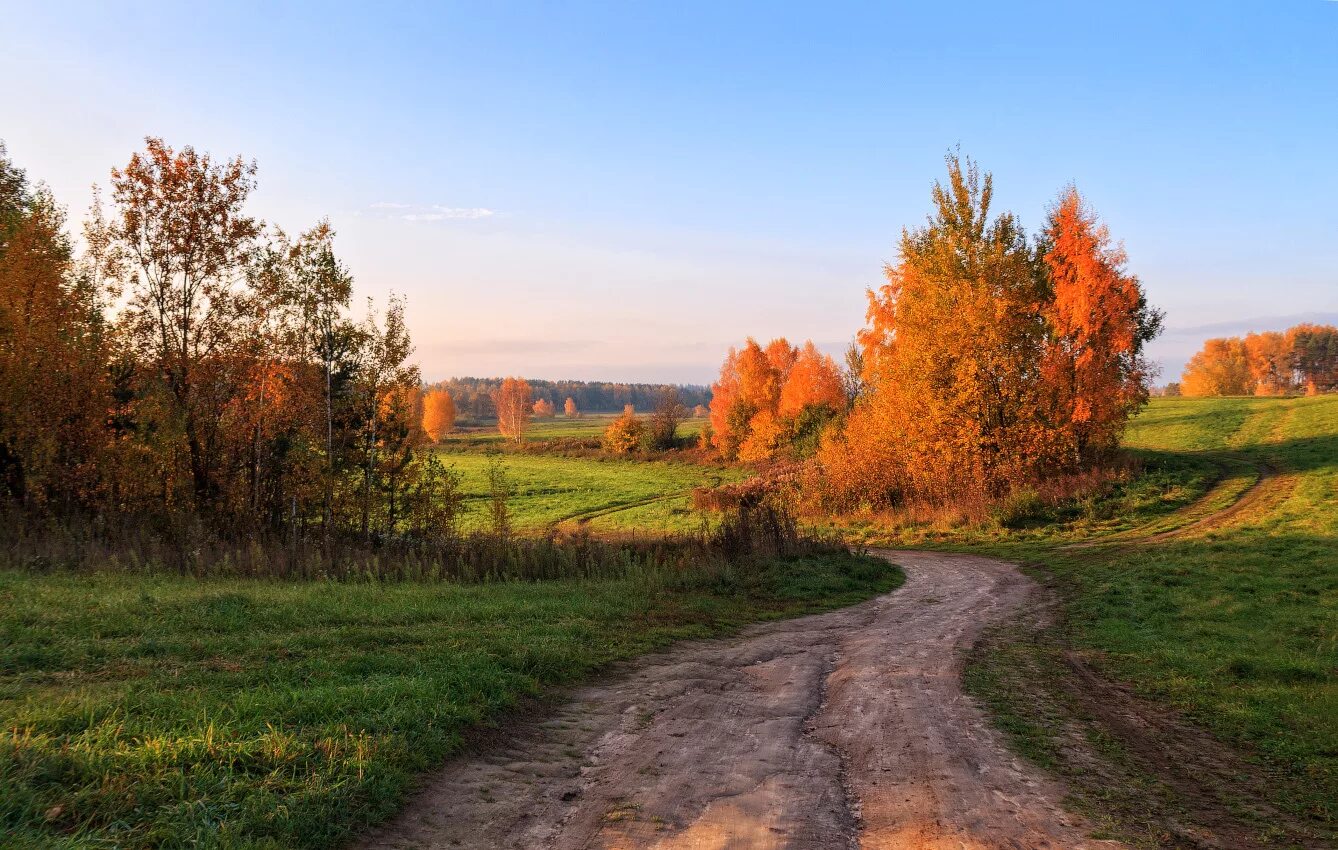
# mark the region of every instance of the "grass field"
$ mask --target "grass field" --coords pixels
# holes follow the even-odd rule
[[[983,535],[971,542],[1033,565],[1041,576],[1054,580],[1065,599],[1064,641],[1110,677],[1132,684],[1140,694],[1173,706],[1285,778],[1273,787],[1274,804],[1333,827],[1338,819],[1338,396],[1288,399],[1168,399],[1155,401],[1130,429],[1127,442],[1147,462],[1147,475],[1110,498],[1117,507],[1138,492],[1147,504],[1106,526],[1080,518],[1038,529]],[[984,660],[975,682],[1029,752],[1044,752],[1053,727],[1007,690],[1008,670],[988,668],[1015,662],[1006,655]],[[1078,548],[1055,545],[1092,536],[1100,545]],[[1150,498],[1147,482],[1156,481],[1164,499]],[[1235,503],[1238,509],[1215,519],[1208,515]]]
[[[515,491],[510,503],[516,528],[533,532],[561,524],[585,524],[593,531],[620,532],[680,532],[698,529],[704,517],[690,509],[689,491],[695,487],[743,478],[739,470],[668,461],[593,457],[573,457],[536,453],[509,453],[497,457]],[[494,457],[476,452],[452,451],[449,442],[437,450],[444,463],[459,473],[464,497],[462,528],[480,528],[486,520],[489,496],[488,469]]]
[[[0,830],[5,848],[142,847],[331,847],[353,829],[393,812],[415,773],[429,768],[460,746],[463,734],[523,700],[584,676],[597,667],[679,639],[717,634],[751,621],[847,605],[896,585],[900,573],[879,559],[834,555],[822,560],[776,562],[755,572],[725,573],[687,584],[651,576],[629,581],[513,583],[485,585],[296,583],[110,575],[36,574],[0,571]]]
[[[590,413],[573,419],[561,415],[546,419],[532,419],[525,433],[526,441],[539,442],[558,439],[568,439],[599,440],[610,422],[621,414],[612,413]],[[463,427],[445,437],[443,442],[445,446],[500,443],[505,439],[497,430],[493,423],[474,427]],[[679,438],[696,438],[707,420],[690,418],[679,424],[678,433]]]

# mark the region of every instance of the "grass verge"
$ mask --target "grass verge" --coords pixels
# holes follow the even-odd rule
[[[494,722],[525,697],[543,696],[604,666],[680,639],[724,634],[746,623],[845,606],[900,584],[900,572],[880,559],[834,552],[717,571],[692,581],[651,576],[618,580],[480,584],[292,582],[134,575],[0,572],[0,831],[14,848],[137,847],[277,848],[330,846],[391,813],[419,774],[454,752],[468,729]]]

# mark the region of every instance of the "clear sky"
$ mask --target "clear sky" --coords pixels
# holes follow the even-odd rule
[[[363,296],[405,293],[424,377],[517,373],[532,377],[708,381],[728,346],[745,336],[809,338],[837,351],[863,321],[865,287],[878,284],[902,227],[922,222],[946,150],[956,145],[995,174],[997,201],[1034,230],[1060,187],[1073,180],[1106,219],[1172,330],[1152,349],[1171,378],[1206,335],[1285,326],[1302,317],[1338,322],[1338,2],[1319,0],[1229,2],[877,3],[624,2],[369,4],[0,2],[0,133],[17,163],[48,183],[78,219],[98,183],[150,134],[222,155],[241,153],[260,164],[255,213],[294,232],[328,214]]]

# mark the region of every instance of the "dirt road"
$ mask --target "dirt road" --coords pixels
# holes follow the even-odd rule
[[[898,591],[846,610],[755,627],[733,639],[690,643],[631,665],[597,685],[582,688],[552,717],[523,727],[478,757],[451,762],[387,827],[363,840],[364,848],[955,848],[1115,848],[1123,845],[1089,839],[1086,826],[1060,806],[1064,790],[1010,753],[979,709],[962,695],[959,656],[984,628],[1027,604],[1036,587],[1008,563],[967,555],[888,552],[907,572],[907,583]]]

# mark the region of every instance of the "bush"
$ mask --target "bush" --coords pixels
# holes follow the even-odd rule
[[[645,428],[643,423],[632,414],[626,412],[621,416],[610,423],[603,434],[602,445],[605,451],[611,454],[628,454],[641,446],[645,435]]]
[[[1034,487],[1021,487],[1014,490],[994,506],[992,513],[996,523],[1003,528],[1018,528],[1032,522],[1046,518],[1049,509],[1039,492]]]

